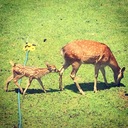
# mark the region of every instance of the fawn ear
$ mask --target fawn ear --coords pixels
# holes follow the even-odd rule
[[[49,64],[48,61],[47,63],[46,61],[45,64],[48,68]]]
[[[125,71],[125,67],[124,66],[121,70],[121,72],[124,72]]]

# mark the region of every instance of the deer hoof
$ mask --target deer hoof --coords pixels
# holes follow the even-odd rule
[[[62,87],[58,88],[61,90],[59,91],[63,91],[63,88]]]
[[[4,87],[6,88],[4,88],[5,92],[8,92],[8,88]]]
[[[95,90],[94,89],[94,93],[97,93],[99,91]]]
[[[44,93],[46,93],[46,90],[43,90]]]
[[[20,93],[24,95],[25,93],[22,89],[22,92],[20,89]]]
[[[5,91],[6,92],[8,92],[7,88]]]
[[[85,93],[81,93],[81,95],[85,95]]]
[[[23,96],[25,96],[25,93],[22,93]]]
[[[60,91],[63,91],[63,88],[61,88]]]
[[[82,91],[80,91],[81,96],[82,95],[84,95],[86,94]]]

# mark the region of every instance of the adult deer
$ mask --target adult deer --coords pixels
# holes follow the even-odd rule
[[[95,68],[95,72],[94,87],[94,92],[97,92],[97,81],[99,70],[101,71],[106,85],[107,85],[107,80],[105,74],[105,66],[109,66],[112,70],[114,74],[114,80],[116,85],[119,85],[122,78],[123,78],[123,74],[125,70],[125,67],[124,67],[121,69],[118,64],[113,54],[108,46],[102,43],[96,42],[97,41],[81,40],[77,40],[72,42],[64,46],[61,50],[61,52],[64,58],[65,62],[59,71],[60,71],[59,76],[60,74],[59,82],[59,86],[60,90],[63,90],[62,85],[62,77],[64,70],[68,68],[71,64],[72,66],[72,71],[70,76],[74,81],[78,89],[81,94],[84,94],[83,90],[81,88],[78,83],[76,79],[76,74],[78,70],[82,63],[83,64],[93,64]]]

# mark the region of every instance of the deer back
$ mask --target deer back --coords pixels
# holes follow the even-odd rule
[[[93,41],[85,40],[78,40],[80,41],[75,41],[70,43],[66,45],[62,48],[62,52],[66,61],[77,61],[75,60],[80,61],[83,63],[94,64],[99,62],[100,63],[105,64],[109,63],[109,62],[112,58],[112,61],[116,61],[109,47],[106,45],[105,44]]]

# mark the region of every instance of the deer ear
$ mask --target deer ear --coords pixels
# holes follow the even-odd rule
[[[125,71],[125,67],[124,66],[121,70],[121,72],[124,72]]]

